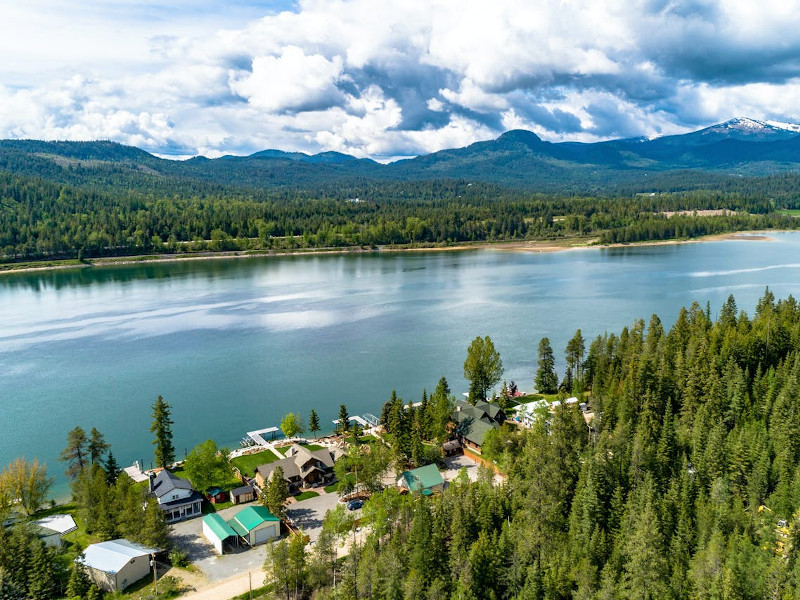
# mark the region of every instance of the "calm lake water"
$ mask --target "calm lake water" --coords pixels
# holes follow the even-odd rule
[[[780,297],[800,294],[800,234],[780,233],[767,242],[741,240],[680,245],[542,253],[511,252],[494,249],[454,252],[289,257],[167,263],[0,276],[0,466],[19,455],[45,460],[63,492],[63,465],[56,460],[70,428],[79,425],[104,431],[119,462],[126,466],[136,459],[151,463],[150,405],[160,393],[173,407],[175,441],[178,455],[207,438],[234,447],[247,430],[278,425],[283,413],[299,412],[305,420],[314,407],[327,428],[344,402],[352,414],[376,413],[394,388],[402,398],[418,400],[424,387],[430,392],[443,374],[457,395],[467,389],[461,369],[468,344],[477,335],[491,335],[504,361],[506,379],[515,380],[522,390],[532,390],[538,340],[548,335],[557,354],[559,372],[564,368],[563,348],[578,327],[588,341],[605,330],[614,331],[657,312],[668,328],[682,305],[710,302],[713,315],[732,292],[740,308],[751,313],[766,284]]]

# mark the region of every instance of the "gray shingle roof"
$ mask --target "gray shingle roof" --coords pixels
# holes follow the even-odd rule
[[[160,498],[175,489],[193,490],[191,483],[186,479],[181,478],[173,474],[166,469],[162,469],[160,473],[154,479],[152,488],[152,492],[156,497]]]

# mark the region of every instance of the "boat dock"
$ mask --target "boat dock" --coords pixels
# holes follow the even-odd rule
[[[263,436],[266,434],[270,434],[270,439],[274,441],[275,435],[280,429],[277,427],[270,427],[254,431],[247,432],[247,436],[249,436],[257,445],[266,447],[270,444]]]

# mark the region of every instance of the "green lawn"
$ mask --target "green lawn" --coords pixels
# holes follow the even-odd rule
[[[246,455],[234,458],[231,460],[232,464],[238,468],[244,476],[252,477],[254,474],[254,469],[260,465],[270,463],[278,460],[277,456],[270,450],[266,450],[255,454]]]
[[[306,491],[294,496],[294,497],[297,502],[311,498],[321,495],[317,492],[313,491]]]
[[[326,493],[330,493],[337,492],[339,488],[340,483],[341,482],[338,481],[334,482],[334,483],[324,487],[324,489]]]
[[[298,444],[302,447],[307,449],[312,452],[323,448],[325,447],[320,445],[314,444]],[[285,456],[292,445],[287,445],[282,447],[276,448],[279,453]]]
[[[800,209],[783,209],[776,211],[780,214],[788,216],[796,217],[800,217]]]

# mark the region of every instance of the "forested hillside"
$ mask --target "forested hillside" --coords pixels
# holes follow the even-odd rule
[[[604,241],[628,241],[689,237],[725,231],[772,228],[793,229],[797,220],[774,212],[776,206],[794,207],[792,191],[800,180],[788,176],[763,183],[773,185],[774,197],[767,198],[745,185],[740,188],[607,198],[533,194],[491,185],[452,180],[372,183],[329,190],[256,189],[199,185],[186,188],[175,182],[160,183],[156,192],[116,189],[97,184],[78,186],[0,172],[0,260],[9,261],[132,255],[152,252],[165,253],[231,250],[269,250],[397,244],[437,244],[597,235]],[[712,217],[666,217],[658,211],[728,209],[739,212],[735,215]]]
[[[529,430],[506,426],[494,456],[509,476],[503,485],[494,485],[486,472],[479,483],[456,482],[436,497],[400,496],[390,491],[372,497],[363,512],[373,531],[337,572],[337,593],[333,595],[331,539],[321,538],[308,565],[290,561],[276,577],[278,586],[293,582],[288,598],[306,597],[316,588],[314,598],[529,600],[547,598],[677,598],[796,598],[800,596],[800,412],[796,406],[800,381],[800,307],[794,297],[777,302],[768,290],[751,316],[738,311],[732,296],[712,321],[709,309],[696,305],[681,311],[675,324],[667,330],[656,316],[634,322],[630,328],[600,336],[590,344],[583,370],[595,417],[589,429],[579,409],[562,407]]]

